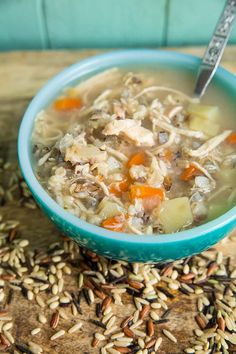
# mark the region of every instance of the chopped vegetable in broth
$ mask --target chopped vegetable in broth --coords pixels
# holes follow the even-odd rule
[[[47,108],[39,113],[36,119],[32,139],[36,176],[40,182],[60,206],[82,219],[111,231],[141,234],[154,234],[171,233],[194,227],[217,217],[233,207],[236,202],[236,130],[233,118],[233,104],[221,88],[211,86],[203,101],[199,102],[187,94],[191,90],[193,79],[191,75],[177,70],[138,70],[131,72],[115,68],[94,76],[74,87],[66,88],[61,95]]]

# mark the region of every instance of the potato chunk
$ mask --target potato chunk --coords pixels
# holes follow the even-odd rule
[[[159,216],[159,221],[163,228],[165,233],[172,233],[177,231],[183,227],[189,225],[193,222],[193,217],[190,205],[189,199],[186,197],[179,197],[181,198],[177,198],[169,200],[164,201],[161,205]]]
[[[218,120],[219,116],[219,108],[216,106],[215,106],[196,104],[193,103],[189,105],[187,110],[190,114],[195,116],[199,116],[203,118],[211,121],[215,121]]]
[[[190,104],[188,108],[188,112],[190,113],[190,119],[189,128],[192,130],[201,131],[210,137],[214,136],[218,134],[220,129],[219,120],[219,108],[215,106],[211,106],[195,104]]]
[[[98,208],[99,212],[99,216],[103,219],[111,218],[111,217],[122,214],[123,213],[123,209],[117,203],[110,201],[106,199],[103,199],[99,205]]]

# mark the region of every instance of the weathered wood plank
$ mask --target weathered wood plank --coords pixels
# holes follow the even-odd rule
[[[53,75],[65,67],[90,55],[95,55],[97,51],[82,51],[72,52],[61,51],[57,52],[44,52],[40,53],[32,52],[6,53],[0,54],[0,77],[4,75],[4,85],[0,85],[0,156],[16,164],[16,144],[18,125],[29,101],[41,86]],[[33,210],[23,208],[16,202],[6,202],[4,206],[0,207],[0,213],[7,218],[19,220],[21,224],[20,229],[21,236],[30,240],[32,247],[39,249],[46,248],[49,242],[54,242],[60,235],[53,225],[42,213],[39,209]],[[88,322],[88,318],[94,318],[94,306],[90,309],[83,301],[83,315],[77,318],[84,323],[83,331],[72,336],[66,335],[62,339],[55,342],[50,342],[49,337],[53,331],[42,329],[41,333],[36,336],[35,341],[41,344],[46,354],[69,354],[82,353],[98,354],[98,349],[91,349],[90,342],[96,329],[93,325]],[[159,354],[182,354],[195,327],[194,316],[196,310],[194,298],[185,296],[177,296],[174,300],[171,316],[171,323],[167,326],[174,332],[178,339],[176,346],[165,338]],[[30,303],[15,292],[10,310],[14,313],[15,323],[13,332],[16,340],[25,342],[30,339],[30,330],[38,325],[36,318],[39,308],[34,302]],[[236,47],[227,48],[222,64],[236,72],[236,63],[235,59]],[[228,240],[217,247],[227,255],[232,256],[236,265],[235,242]],[[67,287],[71,290],[75,288],[75,274],[66,278]],[[133,306],[128,297],[125,297],[125,309],[127,316],[132,312]],[[0,177],[0,182],[4,181],[6,187],[12,171],[5,171]],[[198,55],[202,54],[204,48],[191,48],[183,51]],[[120,318],[124,317],[123,309],[118,306],[114,306],[114,312]],[[62,319],[62,326],[66,329],[73,325],[73,320],[66,321]],[[51,314],[48,310],[46,316],[50,319]]]

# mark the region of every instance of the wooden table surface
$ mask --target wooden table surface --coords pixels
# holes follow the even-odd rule
[[[0,54],[0,153],[0,157],[15,164],[17,160],[16,143],[18,127],[24,112],[29,102],[46,81],[65,67],[75,62],[100,52],[96,50],[88,50],[84,51],[55,51],[33,52],[6,52]],[[57,239],[58,233],[54,226],[42,213],[39,209],[32,210],[23,207],[14,201],[6,200],[0,208],[0,214],[7,218],[16,219],[22,223],[20,229],[23,237],[29,239],[33,247],[42,248],[50,242]],[[195,301],[190,297],[178,297],[171,318],[170,328],[175,333],[179,340],[178,344],[174,345],[165,340],[159,354],[181,354],[187,345],[193,328],[197,327],[194,321],[195,307]],[[94,311],[85,306],[85,315],[79,317],[84,322],[83,333],[72,337],[68,337],[56,343],[48,341],[48,332],[43,330],[36,340],[44,347],[44,353],[56,354],[93,353],[98,353],[98,349],[91,349],[89,344],[95,329],[93,325],[87,323],[87,319],[94,317]],[[16,338],[22,341],[26,341],[30,339],[29,331],[36,326],[36,315],[38,308],[36,304],[27,302],[21,295],[15,297],[11,306],[15,319],[15,326],[13,332]],[[227,48],[221,65],[236,73],[236,46]],[[218,246],[224,254],[232,256],[236,265],[235,242],[229,239]],[[179,48],[178,51],[199,55],[203,55],[203,48]],[[0,183],[7,185],[9,177],[9,170],[0,175]],[[114,306],[117,316],[124,316],[119,307]],[[128,314],[132,305],[127,303],[126,310]],[[74,287],[69,278],[68,282],[70,287]]]

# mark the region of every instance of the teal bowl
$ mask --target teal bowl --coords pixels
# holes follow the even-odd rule
[[[158,235],[145,235],[141,236],[109,231],[81,220],[60,207],[41,186],[34,174],[31,144],[31,136],[35,118],[38,112],[47,106],[60,92],[64,88],[99,72],[115,66],[120,67],[133,67],[141,65],[143,67],[164,65],[190,71],[196,73],[200,62],[199,58],[170,51],[154,50],[128,50],[126,51],[117,51],[89,58],[66,69],[49,81],[32,100],[25,113],[20,127],[18,139],[18,152],[20,167],[27,184],[36,201],[47,216],[64,234],[70,237],[81,246],[107,257],[134,262],[167,262],[193,255],[203,251],[215,244],[227,235],[236,225],[236,207],[210,222],[192,229],[172,234]],[[215,78],[230,95],[236,95],[236,77],[222,68],[218,68]]]

